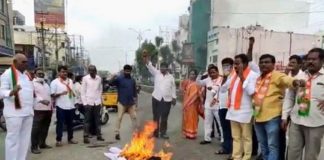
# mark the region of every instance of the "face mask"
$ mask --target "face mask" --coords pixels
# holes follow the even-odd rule
[[[229,75],[231,71],[231,67],[229,66],[224,67],[226,66],[223,67],[223,72],[225,76],[228,76]]]
[[[39,82],[44,82],[44,78],[36,77],[36,80]]]

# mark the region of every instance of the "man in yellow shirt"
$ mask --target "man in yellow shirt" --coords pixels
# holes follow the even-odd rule
[[[275,65],[276,61],[274,55],[265,54],[260,57],[259,61],[259,65],[261,72],[261,76],[257,79],[255,92],[254,96],[254,100],[255,124],[255,128],[258,140],[260,144],[262,155],[264,160],[279,160],[279,138],[281,119],[283,99],[285,94],[285,89],[289,87],[293,87],[294,79],[281,72],[275,71]]]

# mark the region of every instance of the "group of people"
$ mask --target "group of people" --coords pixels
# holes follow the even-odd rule
[[[219,138],[222,144],[220,150],[215,154],[230,154],[229,160],[251,160],[253,154],[257,154],[258,146],[260,147],[261,153],[260,159],[265,160],[317,160],[321,149],[321,145],[324,132],[324,50],[320,48],[313,48],[304,57],[294,55],[289,58],[289,63],[285,72],[280,72],[275,69],[276,60],[274,56],[270,54],[265,54],[260,56],[258,66],[253,63],[252,53],[235,55],[234,59],[230,58],[226,58],[222,60],[222,76],[220,73],[217,66],[213,65],[208,66],[208,76],[199,76],[196,70],[190,70],[188,79],[181,82],[181,89],[183,92],[183,124],[182,131],[184,136],[188,139],[193,139],[197,138],[199,114],[204,118],[204,139],[200,144],[204,145],[212,142],[211,135],[214,125],[219,134]],[[286,146],[286,133],[289,140]]]
[[[46,143],[46,140],[51,121],[53,111],[56,110],[56,146],[61,148],[62,144],[63,130],[66,125],[67,133],[67,138],[68,144],[77,144],[78,142],[74,140],[73,133],[73,122],[76,107],[85,115],[84,126],[84,144],[90,143],[90,129],[93,128],[98,141],[105,141],[101,135],[100,124],[101,96],[102,94],[102,79],[97,74],[96,66],[90,65],[88,68],[89,74],[85,76],[78,76],[75,83],[68,76],[68,68],[65,66],[58,66],[58,76],[49,85],[44,78],[45,74],[43,70],[38,68],[33,71],[27,70],[28,65],[26,56],[23,54],[15,54],[12,66],[1,75],[0,96],[4,103],[4,109],[3,114],[6,121],[7,133],[5,141],[5,160],[25,160],[27,156],[28,150],[31,142],[31,152],[35,154],[41,154],[40,149],[48,149],[53,148]]]
[[[303,57],[295,55],[290,57],[288,66],[285,72],[275,71],[276,58],[268,53],[260,56],[258,66],[253,63],[252,53],[240,54],[233,58],[226,58],[222,60],[222,74],[220,74],[218,67],[214,65],[208,66],[207,75],[198,75],[197,70],[191,70],[188,75],[188,79],[181,83],[181,90],[183,94],[183,123],[182,132],[186,139],[196,139],[198,132],[198,121],[200,115],[204,120],[204,140],[199,144],[204,145],[212,143],[213,132],[218,131],[220,140],[222,144],[221,149],[215,154],[230,154],[229,160],[251,160],[252,155],[258,152],[257,146],[260,146],[262,160],[302,160],[317,160],[320,152],[322,139],[324,134],[324,50],[319,48],[313,48]],[[53,111],[56,110],[56,147],[62,146],[63,129],[65,124],[67,129],[67,139],[69,144],[77,144],[73,137],[73,120],[75,108],[85,114],[83,143],[88,144],[93,133],[97,136],[97,141],[104,141],[101,134],[100,123],[101,97],[103,89],[102,80],[97,74],[96,66],[90,65],[88,69],[89,74],[85,76],[77,76],[74,81],[68,77],[68,68],[64,66],[58,66],[58,76],[49,84],[44,80],[45,75],[43,69],[37,69],[32,72],[27,71],[27,58],[22,54],[15,54],[12,66],[1,75],[0,96],[4,102],[4,115],[7,127],[7,134],[5,143],[6,160],[25,160],[27,155],[30,142],[32,153],[39,154],[41,149],[47,149],[51,148],[46,141]],[[169,139],[167,132],[167,124],[171,106],[176,104],[176,87],[174,77],[168,71],[168,65],[164,63],[159,64],[159,69],[153,66],[149,59],[148,53],[144,49],[143,60],[154,79],[154,90],[152,94],[152,104],[153,120],[158,124],[153,136],[158,138]],[[115,130],[115,140],[121,140],[120,129],[123,114],[128,113],[131,117],[135,131],[138,127],[136,115],[137,93],[136,82],[131,76],[132,69],[131,65],[125,65],[122,73],[111,77],[108,83],[117,87],[118,93],[118,117]],[[286,134],[288,134],[289,140],[286,147]]]

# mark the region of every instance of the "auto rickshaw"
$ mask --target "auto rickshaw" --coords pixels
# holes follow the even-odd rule
[[[108,109],[112,109],[111,108],[116,112],[118,111],[117,102],[118,97],[117,92],[117,88],[114,86],[104,86],[104,90],[102,96],[103,107],[104,106],[108,108]]]

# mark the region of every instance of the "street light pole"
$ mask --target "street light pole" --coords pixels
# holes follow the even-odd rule
[[[151,31],[151,29],[147,29],[142,31],[141,30],[137,30],[133,28],[127,28],[130,30],[138,34],[138,37],[137,37],[139,45],[139,48],[141,48],[141,42],[143,38],[143,34],[146,32]]]

